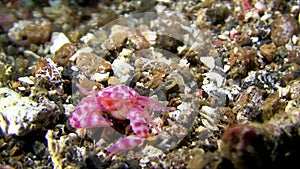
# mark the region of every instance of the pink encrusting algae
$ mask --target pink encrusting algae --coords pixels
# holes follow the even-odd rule
[[[252,7],[251,6],[249,2],[249,0],[243,0],[243,8],[247,10],[251,10]]]

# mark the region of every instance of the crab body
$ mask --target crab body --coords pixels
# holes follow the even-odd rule
[[[133,131],[137,135],[132,135],[121,139],[111,147],[108,151],[107,155],[116,154],[121,152],[135,147],[142,143],[144,139],[149,136],[148,129],[148,122],[155,130],[159,135],[160,131],[157,126],[153,121],[149,114],[143,107],[144,107],[152,111],[169,111],[175,109],[172,107],[163,107],[159,102],[154,99],[148,97],[142,96],[131,88],[124,85],[120,85],[110,86],[101,90],[88,91],[83,88],[79,85],[76,85],[79,89],[86,97],[83,98],[76,107],[74,111],[70,116],[69,121],[71,126],[75,128],[85,128],[106,127],[114,125],[111,121],[103,117],[102,116],[102,112],[109,112],[113,118],[123,120],[127,119],[130,121],[130,125]]]

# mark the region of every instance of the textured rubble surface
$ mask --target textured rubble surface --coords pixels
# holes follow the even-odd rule
[[[76,76],[79,82],[85,79],[91,81],[104,82],[109,81],[109,74],[112,73],[118,79],[118,83],[122,84],[126,84],[135,89],[141,94],[155,98],[167,105],[169,101],[177,99],[178,110],[170,113],[165,120],[168,125],[162,129],[162,133],[157,137],[150,138],[150,141],[145,141],[145,147],[148,144],[160,149],[165,150],[174,148],[187,133],[193,122],[194,117],[197,113],[197,101],[192,97],[197,95],[197,85],[192,75],[188,69],[188,64],[182,59],[168,51],[160,49],[155,49],[158,42],[154,40],[150,41],[151,37],[162,36],[158,33],[166,34],[167,29],[163,22],[169,18],[163,14],[162,18],[157,18],[155,13],[147,13],[147,15],[141,14],[134,15],[117,20],[109,24],[108,26],[94,32],[91,39],[86,42],[92,50],[88,53],[78,51],[78,56],[76,53],[76,63],[79,69]],[[98,132],[94,131],[90,133],[91,137],[96,140],[94,132],[101,135],[100,140],[103,147],[111,142],[115,142],[120,136],[114,138],[113,135],[120,135],[109,129],[102,129]],[[192,42],[193,35],[190,35],[194,29],[186,30],[180,30],[173,30],[179,32],[187,36],[186,39]],[[155,122],[162,123],[159,112],[152,115]],[[170,14],[166,14],[175,18],[169,19],[169,21],[174,21],[175,26],[179,16]],[[207,42],[205,41],[200,41],[193,44],[195,48]],[[135,18],[140,18],[138,22],[134,23]],[[91,65],[86,63],[93,60]],[[202,32],[194,33],[198,36]],[[138,155],[137,149],[134,154]],[[111,51],[117,52],[114,55]],[[112,63],[106,61],[113,60]],[[172,43],[170,46],[177,45]],[[178,65],[181,61],[183,63]]]
[[[290,165],[298,166],[299,148],[300,98],[299,90],[300,82],[300,43],[299,36],[300,12],[299,1],[267,0],[233,0],[229,1],[215,0],[188,1],[180,0],[151,0],[123,1],[117,0],[77,1],[61,0],[53,1],[43,0],[35,1],[13,0],[0,1],[0,168],[83,168],[215,168],[284,168]],[[114,122],[113,128],[72,129],[67,120],[82,96],[76,87],[76,82],[87,90],[95,89],[100,90],[111,85],[124,84],[131,87],[141,95],[157,99],[162,105],[174,107],[175,111],[167,112],[149,113],[162,131],[162,135],[156,135],[151,126],[148,131],[152,134],[143,145],[119,155],[110,157],[106,156],[107,149],[120,138],[133,133],[128,120]],[[103,115],[109,117],[108,113],[104,111]]]
[[[8,35],[9,38],[16,43],[22,45],[26,45],[38,43],[43,43],[49,40],[50,35],[52,31],[52,23],[47,20],[23,20],[16,22],[13,27],[9,30]]]
[[[18,93],[8,88],[0,88],[0,106],[1,130],[7,134],[12,135],[22,136],[40,128],[49,126],[50,124],[54,125],[58,118],[61,113],[57,105],[52,101],[44,100],[40,103],[34,101],[27,97],[23,97]]]

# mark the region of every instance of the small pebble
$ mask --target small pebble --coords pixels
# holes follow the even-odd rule
[[[17,44],[22,45],[38,44],[43,43],[49,40],[51,32],[52,32],[52,23],[49,21],[45,19],[40,19],[38,20],[21,20],[17,22],[15,22],[13,27],[9,30],[8,35],[8,36],[11,40]]]
[[[34,85],[34,81],[31,81],[33,80],[28,77],[20,77],[17,79],[21,82],[26,83],[24,84]]]
[[[50,45],[50,52],[53,54],[57,51],[64,45],[68,43],[70,43],[70,41],[66,35],[64,33],[54,32],[52,35],[52,41],[51,39],[52,45],[51,47]]]
[[[274,44],[265,44],[263,45],[259,48],[259,49],[262,54],[266,59],[268,62],[272,62],[273,61],[275,57],[276,47]]]
[[[254,7],[260,12],[258,13],[263,13],[266,9],[266,8],[265,4],[260,1],[257,1],[254,5]]]
[[[296,20],[289,14],[286,14],[274,20],[271,24],[271,38],[273,42],[274,42],[276,46],[280,46],[284,45],[289,41],[293,34],[297,33],[298,31],[298,25]]]
[[[55,52],[54,56],[53,61],[59,65],[63,65],[62,66],[66,65],[69,61],[70,57],[75,54],[77,50],[76,46],[73,45],[69,43],[66,43],[57,50]]]

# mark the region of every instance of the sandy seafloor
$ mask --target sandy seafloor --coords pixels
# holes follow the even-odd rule
[[[136,1],[116,0],[0,0],[0,169],[52,168],[56,169],[129,168],[223,168],[284,168],[291,166],[297,168],[300,155],[300,35],[300,0],[197,0],[193,1],[175,0],[140,0]],[[148,125],[148,135],[140,146],[121,153],[107,155],[109,148],[120,139],[129,135],[138,137],[132,128],[129,117],[122,119],[114,117],[110,111],[92,112],[84,112],[83,116],[92,114],[101,115],[113,123],[112,127],[87,129],[83,128],[73,128],[68,119],[84,95],[80,94],[76,84],[80,84],[84,89],[99,91],[107,87],[122,84],[130,87],[141,95],[159,100],[161,105],[173,107],[172,111],[151,111],[151,106],[137,105],[148,111],[161,132],[159,136],[153,126]]]

